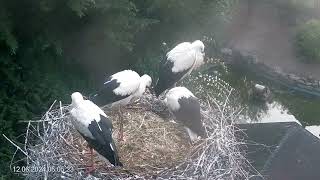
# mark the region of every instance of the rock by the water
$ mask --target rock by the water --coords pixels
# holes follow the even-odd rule
[[[265,91],[266,88],[267,87],[259,84],[255,84],[255,88],[256,90],[261,92]]]
[[[260,84],[255,84],[253,89],[252,90],[251,96],[256,99],[265,101],[268,100],[269,96],[270,98],[271,93],[268,87],[265,86]]]

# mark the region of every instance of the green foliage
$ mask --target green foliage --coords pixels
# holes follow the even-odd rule
[[[68,2],[68,6],[80,17],[86,16],[85,15],[85,13],[88,9],[89,8],[96,3],[95,2],[94,0],[69,0]]]
[[[305,62],[309,62],[312,63],[316,62],[320,62],[320,21],[314,19],[307,22],[300,27],[296,35],[296,40],[295,42],[298,54],[299,55],[300,55]]]
[[[274,3],[279,10],[279,18],[283,19],[283,22],[287,23],[289,25],[295,26],[306,21],[306,19],[310,19],[312,17],[317,14],[317,9],[315,8],[315,4],[317,0],[302,0],[304,1],[298,0],[275,0],[271,2]],[[267,2],[265,3],[270,3],[270,1],[268,0],[263,0]]]
[[[310,11],[310,9],[314,8],[314,6],[315,0],[306,0],[302,1],[298,0],[283,0],[281,1],[275,1],[278,5],[291,13],[291,15],[293,15],[297,13],[301,13],[303,12]]]
[[[54,49],[40,50],[30,44],[30,48],[24,49],[24,51],[20,50],[18,54],[14,57],[7,56],[2,54],[0,56],[0,97],[0,135],[4,134],[16,141],[21,141],[22,139],[18,138],[24,131],[26,124],[20,121],[30,120],[44,113],[55,99],[60,100],[66,103],[70,101],[70,93],[77,90],[84,92],[85,94],[89,92],[89,81],[81,70],[76,68],[78,64],[66,64],[60,56],[56,54]],[[2,136],[0,139],[1,148],[0,146],[1,165],[0,172],[4,177],[9,177],[10,173],[9,165],[14,149]]]
[[[135,63],[134,68],[139,74],[148,74],[152,79],[154,84],[157,79],[158,77],[158,70],[159,66],[158,66],[162,57],[154,55],[152,56],[153,55],[148,56],[148,54],[145,58],[141,58]]]
[[[182,1],[178,0],[157,0],[153,1],[148,1],[149,5],[146,9],[145,13],[150,14],[151,17],[160,21],[159,28],[161,24],[161,30],[166,33],[167,38],[164,39],[175,37],[174,40],[182,38],[185,39],[189,36],[190,40],[213,32],[213,29],[217,30],[219,26],[219,22],[226,20],[233,4],[237,1],[235,0],[212,0],[214,1],[201,0],[197,1],[189,0]]]
[[[4,8],[0,6],[0,42],[3,41],[5,45],[9,48],[11,53],[14,54],[16,51],[18,47],[18,45],[17,41],[15,37],[12,33],[12,27],[11,22],[10,22],[8,13]]]

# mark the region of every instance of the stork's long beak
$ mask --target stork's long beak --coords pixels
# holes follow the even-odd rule
[[[208,58],[204,57],[203,64],[207,64],[210,63],[210,58]]]
[[[205,50],[202,52],[203,58],[204,65],[205,64],[209,63],[208,62],[208,59],[210,58],[206,58],[206,54]]]
[[[162,100],[162,104],[163,102],[166,106],[167,104],[167,98],[165,98]]]
[[[88,96],[83,95],[83,98],[86,100],[90,99],[90,95]]]
[[[148,87],[145,88],[150,92],[153,96],[155,93],[154,86],[152,85]]]
[[[96,96],[98,95],[97,92],[95,92],[90,94],[89,94],[87,98],[89,100],[93,100],[95,97]]]

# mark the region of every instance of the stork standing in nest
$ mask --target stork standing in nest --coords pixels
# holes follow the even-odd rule
[[[177,87],[170,89],[167,93],[164,102],[168,108],[174,115],[177,121],[183,124],[192,142],[198,139],[199,136],[204,137],[206,137],[206,132],[201,120],[200,104],[198,100],[187,88],[183,87]]]
[[[122,141],[123,139],[123,119],[121,110],[121,106],[124,106],[135,100],[143,95],[146,89],[151,86],[152,80],[150,76],[146,74],[140,77],[140,75],[134,71],[130,70],[125,70],[112,75],[107,78],[100,90],[90,97],[93,102],[100,106],[104,106],[109,104],[113,107],[118,107],[119,119],[120,119],[119,140]]]
[[[180,43],[176,46],[166,54],[166,60],[160,63],[159,72],[159,78],[157,83],[155,89],[156,96],[158,96],[167,89],[175,86],[178,81],[180,81],[191,73],[195,69],[200,67],[204,62],[204,47],[203,41],[197,40],[191,43],[187,42]]]
[[[119,159],[116,147],[114,141],[112,137],[112,130],[113,128],[112,123],[104,112],[99,107],[89,100],[84,100],[82,95],[78,92],[76,92],[71,95],[72,101],[72,105],[71,114],[73,118],[73,123],[77,130],[88,143],[90,148],[91,160],[91,165],[88,172],[92,172],[94,169],[93,156],[92,147],[101,155],[105,158],[112,164],[115,166],[123,166]]]

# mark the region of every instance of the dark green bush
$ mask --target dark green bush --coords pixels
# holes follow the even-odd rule
[[[308,21],[304,24],[300,26],[296,35],[296,38],[295,43],[298,55],[299,56],[306,62],[313,63],[318,62],[316,63],[320,63],[320,21],[318,20],[313,19]]]
[[[54,100],[62,101],[64,103],[70,103],[70,94],[74,91],[80,91],[87,95],[91,91],[92,85],[88,85],[90,81],[77,63],[67,64],[68,61],[57,55],[50,49],[43,51],[31,46],[29,49],[20,50],[15,57],[5,55],[0,52],[0,137],[0,179],[8,179],[13,178],[9,166],[15,148],[1,136],[4,134],[15,142],[23,142],[24,136],[20,135],[25,132],[26,125],[23,121],[38,117],[45,112]],[[19,156],[19,151],[17,155]]]

